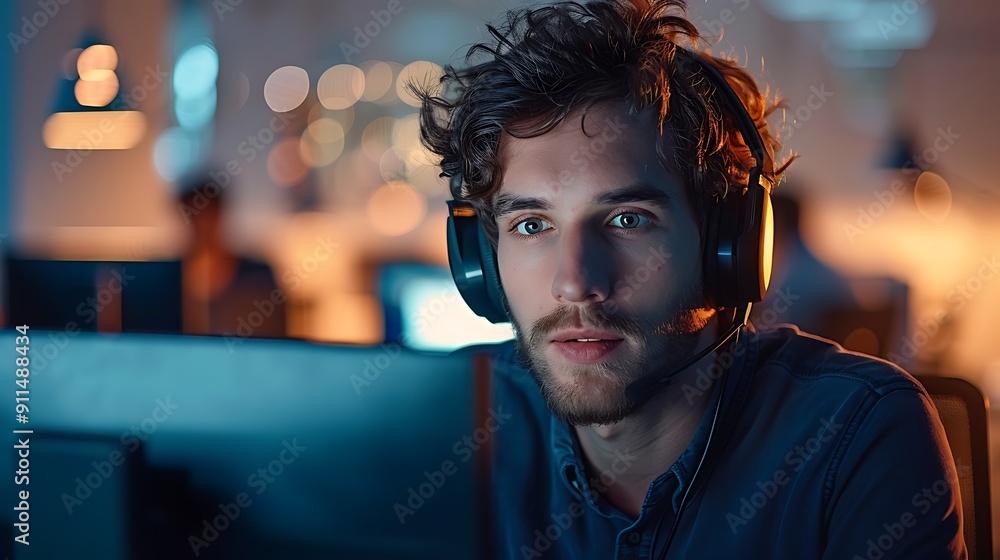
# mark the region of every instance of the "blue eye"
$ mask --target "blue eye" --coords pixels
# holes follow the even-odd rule
[[[624,229],[634,229],[646,223],[650,222],[650,219],[635,212],[623,212],[612,219],[612,224],[619,225]],[[615,221],[620,221],[622,224],[615,224]],[[628,218],[623,220],[618,220],[621,218]]]
[[[537,218],[527,218],[515,224],[511,231],[516,230],[520,235],[531,236],[550,228],[543,228],[537,224],[541,223],[548,224],[545,221]],[[527,226],[524,228],[521,226]]]

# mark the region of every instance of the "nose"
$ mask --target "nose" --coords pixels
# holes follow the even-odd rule
[[[611,262],[603,242],[596,235],[581,228],[567,228],[560,239],[557,248],[557,253],[552,257],[556,259],[556,270],[552,286],[552,296],[561,303],[603,302],[609,297],[611,270]]]

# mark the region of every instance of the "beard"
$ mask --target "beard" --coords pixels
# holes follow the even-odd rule
[[[622,312],[608,313],[603,306],[581,307],[561,306],[548,315],[533,322],[529,330],[524,330],[511,312],[518,362],[532,374],[550,411],[559,419],[573,426],[608,425],[622,421],[641,408],[643,404],[627,399],[625,389],[633,382],[654,371],[667,372],[694,354],[701,332],[714,312],[699,307],[700,293],[687,293],[659,320],[638,321]],[[550,340],[554,332],[579,325],[617,333],[623,340],[609,357],[594,364],[577,364],[565,359],[553,364]]]

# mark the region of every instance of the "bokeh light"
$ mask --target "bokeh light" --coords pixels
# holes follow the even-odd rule
[[[192,99],[205,97],[210,94],[214,97],[216,80],[218,76],[219,64],[218,56],[214,48],[206,43],[200,43],[189,48],[182,53],[176,63],[172,80],[174,92],[178,97]]]
[[[196,135],[191,134],[181,128],[175,127],[166,130],[160,135],[155,144],[153,157],[155,166],[161,177],[168,181],[174,181],[191,169],[201,150],[200,142]]]
[[[370,61],[362,65],[365,76],[365,87],[361,99],[365,101],[376,101],[382,98],[389,91],[393,84],[394,69],[389,63],[378,61]]]
[[[355,111],[354,106],[339,110],[331,110],[324,108],[321,103],[316,103],[310,110],[306,121],[310,123],[323,118],[330,118],[336,120],[342,127],[346,135],[351,128],[355,119]]]
[[[379,168],[381,176],[387,183],[407,178],[407,170],[405,161],[400,156],[395,148],[388,148],[383,154],[379,162]]]
[[[54,112],[46,121],[43,127],[43,140],[46,147],[53,149],[73,149],[80,150],[103,149],[129,149],[136,146],[142,138],[146,129],[145,115],[137,111],[116,111],[111,113],[103,111]],[[114,127],[108,132],[108,123]]]
[[[177,98],[174,103],[177,120],[179,125],[183,128],[191,130],[196,130],[209,124],[215,114],[217,99],[214,93],[211,95],[206,95],[199,98]]]
[[[924,171],[918,177],[914,187],[915,202],[918,210],[923,216],[935,222],[943,222],[949,215],[952,205],[952,195],[951,190],[946,180],[938,174],[928,171]]]
[[[370,122],[362,133],[362,148],[366,156],[373,162],[379,162],[386,149],[391,146],[392,134],[396,119],[389,117],[379,117]]]
[[[419,107],[420,102],[408,89],[411,82],[422,89],[436,91],[440,90],[440,78],[443,74],[443,67],[428,61],[416,61],[404,67],[399,73],[396,80],[396,93],[400,100],[413,107]]]
[[[411,167],[416,168],[432,164],[431,154],[422,144],[420,138],[419,118],[417,114],[410,114],[396,121],[392,133],[392,143],[400,155]]]
[[[86,80],[81,76],[74,86],[75,97],[81,105],[95,107],[104,107],[113,101],[119,90],[119,83],[118,78],[114,71],[107,69],[99,70],[95,69],[88,71]]]
[[[270,178],[277,186],[285,188],[292,187],[301,183],[308,173],[309,169],[301,157],[299,147],[300,138],[286,138],[277,143],[268,155],[267,164],[267,173]]]
[[[397,120],[393,129],[392,138],[394,146],[404,151],[409,151],[420,147],[419,130],[419,119],[417,114],[413,113],[405,116]]]
[[[294,66],[284,66],[271,73],[264,85],[264,97],[268,106],[275,112],[286,112],[296,109],[306,98],[309,91],[309,77],[307,72],[302,68]]]
[[[236,87],[236,97],[234,105],[237,110],[242,108],[245,104],[249,97],[250,91],[250,85],[248,76],[243,73],[239,73],[236,78],[237,82]]]
[[[337,159],[343,153],[345,136],[343,128],[337,120],[325,117],[312,122],[303,133],[299,145],[301,158],[305,164],[311,167],[320,167],[328,165]]]
[[[364,93],[365,87],[365,74],[360,68],[347,64],[341,64],[332,67],[325,71],[320,78],[317,85],[317,92],[320,103],[327,109],[336,110],[348,108],[356,103]]]
[[[118,55],[116,50],[111,45],[99,44],[90,46],[82,51],[76,61],[77,73],[81,79],[90,80],[95,80],[95,78],[90,77],[89,73],[95,71],[107,70],[112,71],[117,68],[118,60]]]

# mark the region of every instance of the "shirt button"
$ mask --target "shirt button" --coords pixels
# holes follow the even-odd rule
[[[628,537],[629,542],[633,544],[637,544],[641,541],[641,537],[640,533],[636,532],[632,532]]]

